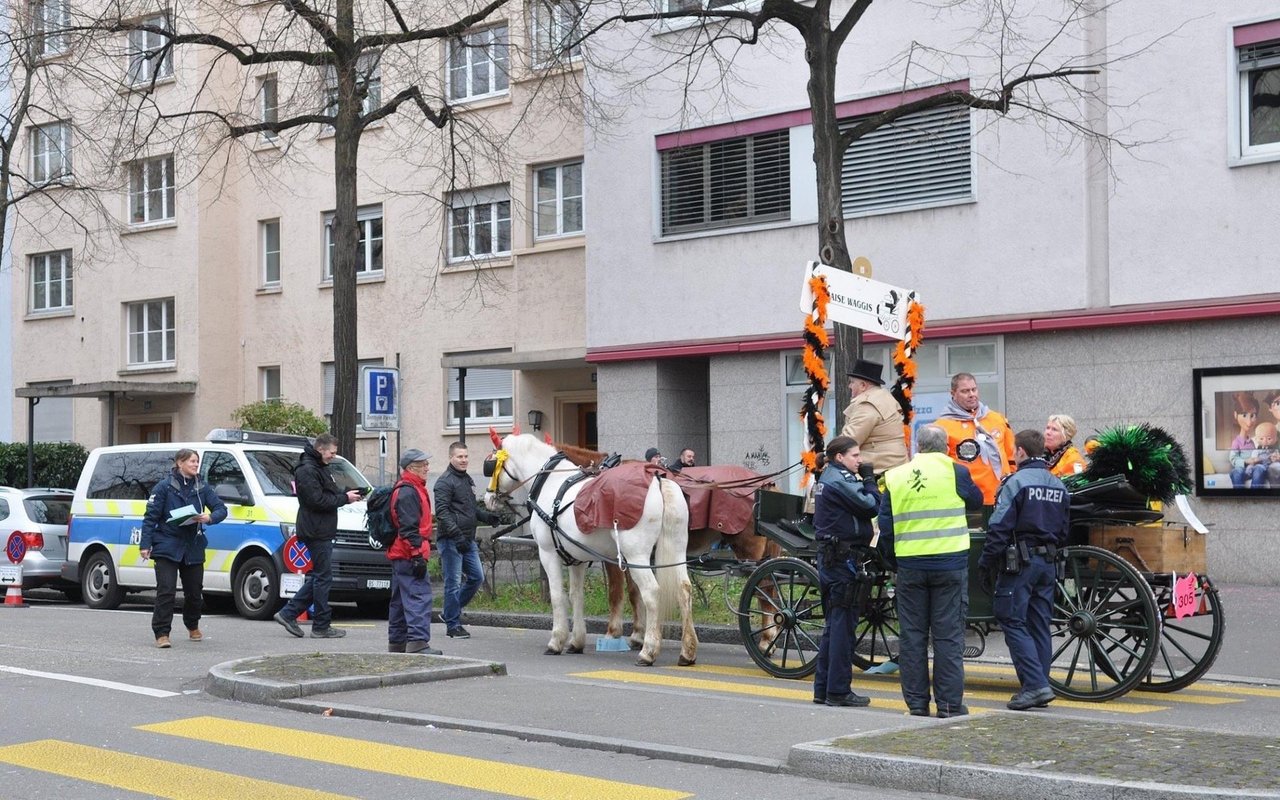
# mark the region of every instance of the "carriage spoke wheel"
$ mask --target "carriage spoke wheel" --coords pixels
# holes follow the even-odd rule
[[[801,678],[810,675],[816,669],[819,644],[825,621],[818,575],[814,567],[806,562],[792,558],[776,558],[764,562],[750,574],[743,589],[739,605],[739,627],[746,649],[754,662],[772,676],[784,678]]]
[[[899,650],[899,623],[896,610],[896,602],[890,574],[882,573],[876,577],[865,613],[859,621],[854,635],[852,659],[853,666],[866,671],[881,663],[897,661]]]
[[[1151,581],[1157,604],[1163,618],[1158,654],[1151,670],[1141,684],[1142,689],[1160,692],[1171,692],[1184,688],[1202,677],[1213,664],[1221,647],[1225,630],[1225,619],[1219,594],[1207,576],[1197,576],[1197,587],[1199,601],[1194,615],[1176,619],[1172,605],[1173,589],[1170,574],[1152,575]]]
[[[1051,624],[1053,665],[1050,682],[1056,694],[1071,699],[1089,701],[1103,701],[1126,694],[1147,676],[1158,654],[1160,635],[1160,614],[1151,588],[1139,572],[1120,557],[1108,551],[1092,547],[1066,548],[1061,558],[1065,560],[1064,576],[1057,584]]]

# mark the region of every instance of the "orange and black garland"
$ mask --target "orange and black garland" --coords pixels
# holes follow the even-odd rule
[[[819,474],[818,456],[825,448],[826,424],[822,414],[825,396],[829,388],[829,378],[825,364],[825,353],[831,343],[826,328],[828,303],[830,298],[826,279],[818,274],[809,278],[809,286],[813,299],[813,306],[806,318],[804,329],[803,365],[810,384],[803,396],[803,403],[800,415],[805,426],[810,447],[800,455],[805,469],[800,486],[807,486],[810,477]]]
[[[923,338],[924,317],[924,307],[916,298],[915,292],[911,292],[907,298],[906,329],[904,339],[898,342],[893,351],[893,364],[897,377],[890,391],[899,404],[904,422],[904,437],[909,454],[911,451],[911,423],[913,416],[912,396],[917,374],[917,367],[915,357]]]

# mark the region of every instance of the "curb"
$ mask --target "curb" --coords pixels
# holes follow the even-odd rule
[[[427,666],[413,666],[412,661],[399,656],[409,667],[379,675],[366,675],[286,681],[257,677],[249,674],[275,657],[271,656],[256,656],[214,665],[209,671],[205,691],[217,697],[251,703],[274,705],[283,701],[317,694],[396,686],[457,678],[507,674],[505,664],[450,656],[413,656],[412,659],[432,659],[433,663]],[[397,658],[398,654],[385,654],[388,659]],[[366,659],[370,654],[357,654]]]

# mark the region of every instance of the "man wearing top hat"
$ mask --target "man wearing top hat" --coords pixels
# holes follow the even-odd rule
[[[863,462],[873,464],[875,475],[882,475],[886,470],[908,462],[902,415],[899,403],[883,385],[882,364],[859,358],[848,375],[851,401],[844,412],[844,424],[840,435],[850,437],[859,443]]]

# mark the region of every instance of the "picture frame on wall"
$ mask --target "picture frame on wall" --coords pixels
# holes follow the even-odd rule
[[[1194,433],[1195,449],[1194,463],[1196,496],[1251,497],[1280,497],[1280,364],[1274,365],[1202,368],[1193,370]]]

